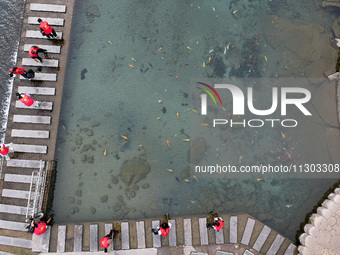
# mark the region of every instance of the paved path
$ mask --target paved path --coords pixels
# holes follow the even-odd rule
[[[23,248],[22,255],[25,250],[29,251],[33,248],[32,234],[27,233],[26,221],[27,206],[34,196],[30,192],[31,182],[34,188],[37,182],[37,178],[32,178],[32,173],[39,170],[41,160],[50,161],[54,159],[56,141],[65,72],[73,9],[74,0],[32,0],[26,1],[23,27],[19,44],[16,66],[23,66],[26,70],[31,69],[35,71],[35,78],[28,80],[19,75],[14,79],[12,95],[6,134],[6,143],[12,142],[15,152],[10,161],[4,162],[1,178],[0,217],[0,250],[6,252],[1,254],[5,254],[13,247]],[[58,39],[48,39],[40,34],[37,18],[48,21],[54,28],[58,35]],[[47,55],[39,53],[43,59],[42,65],[29,57],[28,50],[32,45],[36,45],[47,50]],[[16,92],[30,94],[33,99],[40,103],[31,107],[27,107],[15,99]],[[41,66],[41,71],[37,71],[36,66]]]

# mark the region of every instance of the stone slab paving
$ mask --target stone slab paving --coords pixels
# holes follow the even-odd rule
[[[145,226],[144,221],[140,221],[136,222],[137,239],[137,247],[140,249],[142,249],[146,248],[145,231]]]
[[[57,245],[57,252],[65,252],[66,242],[66,226],[62,225],[63,226],[58,226],[58,230]]]
[[[275,238],[273,243],[271,245],[269,249],[266,254],[269,255],[273,255],[277,254],[277,253],[280,248],[280,247],[284,241],[284,237],[282,237],[282,236],[278,234]]]
[[[12,137],[32,138],[45,139],[49,138],[49,131],[41,130],[32,130],[16,129],[12,129],[11,134]]]
[[[82,251],[83,239],[83,225],[75,225],[74,230],[74,252],[80,252]]]
[[[216,244],[224,244],[224,234],[223,230],[219,231],[216,231],[215,229],[215,238]]]
[[[28,248],[31,249],[32,247],[32,241],[30,240],[18,238],[13,237],[1,236],[0,237],[0,245],[4,245],[18,247]]]
[[[127,222],[122,222],[121,225],[121,233],[122,249],[124,250],[126,250],[130,249],[130,245],[129,230],[129,223]]]
[[[191,219],[185,219],[183,220],[184,230],[184,245],[187,246],[192,246],[192,234]]]
[[[11,161],[7,161],[7,166],[10,167],[30,168],[40,168],[41,162],[40,160],[31,160],[13,159],[9,160]]]
[[[45,95],[54,96],[55,94],[56,89],[55,88],[45,87],[36,87],[22,86],[18,86],[18,92],[21,93],[34,94],[41,95]]]
[[[0,220],[0,228],[3,229],[7,229],[19,231],[25,231],[26,233],[27,229],[26,228],[28,224],[26,223],[17,222],[2,220]]]
[[[255,220],[254,220],[250,218],[248,218],[244,233],[243,232],[243,236],[241,242],[241,243],[245,245],[249,245],[250,240],[255,224]]]
[[[206,218],[199,218],[199,228],[200,240],[200,244],[203,245],[207,245],[209,244],[208,239],[208,233],[207,228],[206,226],[207,222]]]
[[[44,21],[49,22],[47,23],[51,26],[64,26],[64,19],[60,18],[53,18],[37,17],[28,17],[28,24],[39,25],[38,19],[40,18],[41,19]]]
[[[28,199],[29,195],[29,191],[20,190],[8,189],[3,189],[2,192],[2,196],[5,197],[15,198],[22,199]]]
[[[47,146],[41,145],[35,145],[17,144],[13,144],[12,146],[14,150],[14,151],[19,152],[31,153],[46,154],[47,152]],[[39,168],[40,166],[40,161],[39,163]]]
[[[98,224],[91,224],[90,227],[90,251],[95,252],[93,251],[98,251]]]
[[[66,6],[64,5],[59,5],[47,4],[31,3],[30,6],[30,10],[33,11],[51,12],[55,12],[64,13],[66,12]]]
[[[229,242],[232,243],[237,243],[238,230],[237,225],[237,220],[238,220],[237,216],[233,216],[231,217],[230,218],[230,222],[229,235],[230,239]]]
[[[153,247],[156,248],[161,247],[161,239],[160,235],[156,235],[152,234],[153,238]],[[160,224],[160,221],[158,220],[154,221],[152,221],[152,229],[156,229],[159,228]]]
[[[40,48],[47,50],[48,53],[51,53],[60,54],[61,48],[61,46],[46,45],[38,44],[25,44],[24,47],[24,51],[28,51],[27,52],[30,50],[31,46],[35,45],[39,47]]]
[[[39,61],[34,60],[36,59],[30,58],[23,58],[22,61],[22,65],[25,66],[39,66],[54,67],[58,67],[59,65],[59,60],[53,59],[46,59],[42,58],[42,63]]]
[[[13,122],[22,123],[42,124],[51,124],[51,116],[46,116],[28,115],[13,115]]]
[[[57,36],[52,39],[52,38],[50,39],[46,36],[42,35],[40,31],[36,30],[27,30],[26,33],[26,37],[29,38],[43,39],[52,40],[62,40],[63,36],[63,33],[61,32],[56,32]]]
[[[15,104],[15,107],[18,108],[26,109],[39,110],[47,110],[51,111],[53,108],[53,103],[51,102],[39,102],[39,105],[34,105],[34,104],[30,106],[31,107],[25,105],[21,102],[18,99]]]
[[[253,249],[257,250],[255,251],[260,251],[262,248],[264,244],[264,243],[267,239],[267,238],[269,235],[271,231],[271,229],[267,226],[265,225],[262,229],[260,233],[253,246]]]
[[[51,81],[56,82],[57,80],[57,74],[55,73],[40,73],[36,72],[35,75],[35,77],[30,80],[33,81]],[[20,75],[20,80],[27,80],[27,79],[21,76]]]
[[[15,214],[22,215],[26,215],[26,213],[27,207],[17,206],[14,205],[0,204],[0,212],[2,213]]]
[[[4,181],[7,182],[25,183],[27,183],[27,184],[31,183],[32,177],[31,175],[27,175],[13,174],[5,174],[5,176]]]
[[[171,225],[171,229],[168,236],[169,240],[169,246],[176,246],[177,244],[177,238],[176,225],[176,221],[174,220],[170,220],[168,221]]]

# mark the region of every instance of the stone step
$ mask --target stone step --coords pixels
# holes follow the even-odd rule
[[[90,227],[90,252],[94,252],[98,251],[98,224],[91,224]]]
[[[22,86],[18,86],[18,92],[21,93],[33,94],[42,95],[47,95],[54,96],[55,94],[56,89],[55,88],[45,87],[40,87]]]
[[[57,250],[58,254],[60,252],[65,252],[66,242],[66,226],[64,225],[60,226],[58,226],[58,231],[57,246]]]
[[[177,236],[176,225],[176,221],[174,220],[170,220],[168,221],[171,225],[171,229],[168,236],[169,240],[169,246],[177,246]]]
[[[58,36],[50,39],[46,36],[42,35],[40,31],[36,30],[27,30],[26,33],[26,37],[29,38],[43,39],[54,40],[62,40],[63,33],[61,32],[56,32],[57,35]]]
[[[31,58],[23,58],[22,61],[22,65],[25,66],[39,66],[54,67],[58,67],[59,65],[59,60],[53,59],[44,59],[43,58],[42,63],[38,60],[36,61],[35,59]]]
[[[49,131],[41,130],[30,130],[16,129],[12,129],[11,134],[12,137],[18,137],[31,138],[35,138],[44,139],[49,138]]]
[[[257,238],[253,246],[253,250],[254,249],[259,252],[262,249],[263,245],[267,239],[271,231],[271,229],[265,225],[264,225],[261,231],[261,232]]]
[[[113,224],[105,224],[105,232],[103,236],[106,236],[109,232],[112,228],[113,230]],[[110,246],[114,249],[114,242],[111,242]]]
[[[50,240],[51,230],[51,226],[47,226],[46,231],[41,235],[37,235],[33,234],[32,239],[32,251],[35,252],[43,252],[47,253],[49,250]]]
[[[153,236],[153,246],[154,248],[158,248],[161,247],[161,236],[159,235],[152,234]],[[152,229],[158,229],[160,225],[160,221],[158,220],[154,220],[156,221],[152,221]]]
[[[49,25],[54,26],[64,26],[64,19],[58,18],[54,18],[38,17],[28,17],[28,24],[39,25],[38,19],[40,18],[41,19],[44,21],[48,22]]]
[[[137,238],[137,245],[138,249],[142,249],[146,248],[145,231],[145,226],[144,221],[138,221],[137,223],[136,221]]]
[[[31,3],[30,6],[30,10],[33,11],[49,12],[53,12],[64,13],[66,12],[66,5],[59,5],[45,4]]]
[[[0,228],[3,229],[14,230],[18,231],[22,231],[27,232],[27,229],[28,223],[15,222],[11,221],[0,220]]]
[[[39,169],[41,165],[41,161],[39,160],[28,160],[14,159],[9,160],[11,161],[7,161],[7,167],[12,167],[29,168],[37,168]]]
[[[14,205],[0,204],[0,212],[3,213],[13,214],[26,215],[27,207],[17,206]]]
[[[236,243],[237,243],[238,229],[237,225],[238,223],[238,217],[236,216],[232,216],[231,218],[230,216],[229,233],[229,242],[233,244]]]
[[[267,255],[273,255],[277,254],[277,252],[281,246],[284,241],[284,237],[283,237],[280,235],[278,233],[274,240],[266,254]]]
[[[249,245],[250,240],[252,235],[255,224],[255,220],[250,218],[248,218],[247,221],[245,229],[243,233],[243,234],[242,238],[241,243],[245,245]]]
[[[40,124],[51,124],[51,116],[45,116],[27,115],[13,115],[13,122],[19,123],[23,123]]]
[[[207,245],[209,244],[208,239],[208,230],[206,226],[207,222],[206,218],[199,218],[199,226],[200,240],[200,244],[203,245]]]
[[[216,244],[224,244],[224,234],[223,230],[217,231],[215,229],[215,240]]]
[[[129,228],[129,223],[127,222],[122,222],[121,225],[121,234],[122,248],[123,250],[127,250],[130,249],[130,245]]]
[[[55,73],[40,73],[36,72],[35,75],[35,77],[30,80],[33,81],[55,81],[53,82],[57,81],[57,74]],[[27,80],[27,79],[20,75],[20,80]]]
[[[32,240],[30,240],[18,238],[4,236],[0,236],[0,245],[12,246],[15,247],[26,248],[31,249],[32,247]]]
[[[28,52],[30,50],[31,46],[35,46],[34,45],[39,47],[40,48],[47,50],[48,53],[53,53],[60,54],[61,50],[61,46],[46,45],[32,44],[24,44],[24,51]]]
[[[38,106],[34,105],[32,105],[29,107],[25,105],[21,102],[18,100],[17,99],[15,107],[18,108],[26,109],[43,110],[50,110],[50,112],[53,108],[53,103],[51,102],[39,102],[40,104]]]
[[[5,176],[4,181],[7,182],[24,183],[30,184],[32,179],[32,176],[30,175],[11,174],[5,174]]]
[[[83,237],[83,225],[75,225],[74,230],[74,252],[80,252],[82,251]]]
[[[47,146],[41,145],[35,145],[17,144],[13,144],[12,146],[15,152],[19,152],[32,153],[46,154],[47,152]]]
[[[286,250],[284,254],[285,255],[294,255],[297,247],[292,243],[291,243]]]
[[[183,220],[184,230],[184,245],[187,246],[192,246],[192,230],[191,219],[185,219]]]
[[[2,192],[2,197],[6,197],[22,199],[28,199],[29,195],[29,191],[18,190],[10,189],[3,189]]]
[[[5,252],[1,251],[0,250],[0,255],[16,255],[14,254]]]

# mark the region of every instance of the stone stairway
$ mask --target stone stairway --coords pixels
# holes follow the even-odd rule
[[[132,221],[114,222],[115,229],[119,229],[120,233],[115,240],[114,247],[115,250],[131,250],[146,249],[181,246],[182,247],[203,247],[209,245],[215,245],[232,244],[246,247],[245,254],[251,255],[262,254],[274,255],[275,254],[290,255],[297,254],[296,247],[293,243],[262,223],[245,214],[239,215],[222,215],[225,221],[225,225],[223,231],[208,230],[206,227],[206,218],[199,218],[195,217],[187,218],[174,218],[169,221],[172,225],[168,238],[153,235],[151,229],[160,226],[160,220],[147,219],[140,221]],[[104,249],[99,246],[99,241],[112,227],[113,223],[85,223],[81,224],[55,225],[41,236],[34,236],[32,246],[32,250],[36,252],[50,253],[85,252],[96,252]],[[234,253],[225,253],[225,255],[229,255]],[[207,253],[195,253],[198,254],[209,254]]]
[[[27,233],[27,227],[26,217],[28,205],[34,195],[30,192],[31,186],[37,184],[37,178],[33,177],[32,173],[39,170],[41,161],[50,161],[54,159],[55,145],[57,134],[61,101],[66,64],[74,1],[70,0],[26,0],[23,25],[18,51],[16,66],[23,66],[26,70],[31,69],[35,70],[35,77],[30,80],[17,76],[14,81],[6,135],[6,143],[12,143],[15,152],[10,161],[4,162],[1,177],[0,222],[0,254],[11,254],[14,250],[16,254],[23,254],[25,249],[30,252],[32,248],[32,234]],[[52,39],[42,36],[39,29],[38,18],[45,20],[56,30],[58,38]],[[42,65],[29,57],[28,52],[33,44],[47,50],[47,55],[39,53],[43,59]],[[39,106],[27,107],[15,98],[16,92],[30,94],[34,100],[39,102]],[[37,66],[41,67],[41,71],[36,71]],[[67,41],[62,40],[65,36]]]

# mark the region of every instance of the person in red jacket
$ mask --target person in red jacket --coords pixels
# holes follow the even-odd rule
[[[219,217],[215,218],[215,220],[213,228],[218,232],[223,229],[224,225],[224,221],[223,221],[222,217]]]
[[[152,229],[152,232],[156,235],[164,235],[162,236],[167,237],[170,231],[171,225],[172,224],[168,222],[169,218],[169,214],[167,213],[166,212],[165,217],[161,225],[162,226],[156,229]]]
[[[41,52],[45,53],[48,50],[37,47],[39,46],[34,45],[32,46],[31,47],[29,51],[29,56],[33,58],[34,59],[38,59],[42,64],[42,58],[38,56],[38,53]]]
[[[43,22],[40,18],[37,20],[40,24],[39,27],[42,34],[42,35],[46,35],[48,38],[52,38],[57,37],[57,35],[54,29],[50,26],[49,26],[48,22],[44,21]]]
[[[21,94],[17,92],[16,95],[20,101],[22,103],[29,107],[32,107],[30,106],[36,107],[40,105],[40,102],[36,101],[35,101],[31,98],[29,94]]]
[[[222,218],[222,217],[219,216],[217,212],[212,211],[208,214],[210,214],[209,218],[207,219],[207,223],[206,225],[208,229],[214,229],[219,232],[224,226],[224,222]]]
[[[35,72],[31,69],[30,69],[27,71],[25,71],[25,69],[21,67],[14,67],[10,69],[10,77],[13,77],[14,73],[16,75],[21,75],[25,78],[28,79],[30,79],[34,78],[35,74]]]
[[[2,146],[0,148],[0,155],[4,157],[5,157],[6,160],[10,160],[10,158],[8,154],[11,153],[15,152],[13,151],[15,150],[11,147],[12,143],[8,144],[2,144]]]

